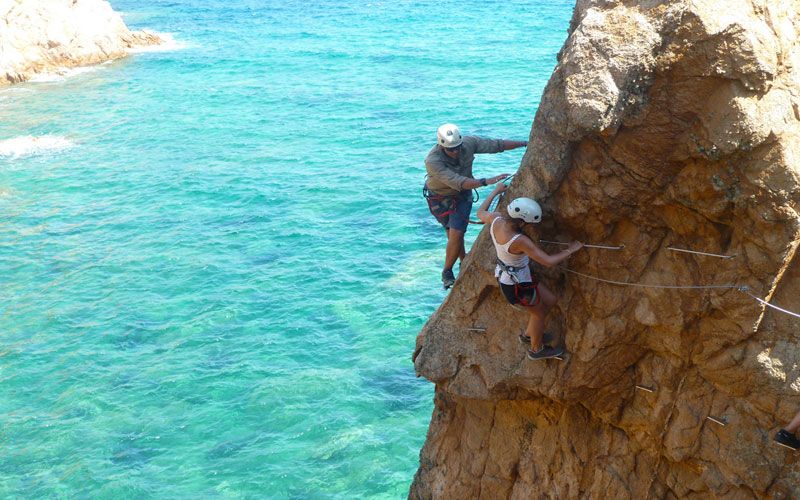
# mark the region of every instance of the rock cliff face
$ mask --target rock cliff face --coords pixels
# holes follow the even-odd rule
[[[505,303],[493,277],[495,253],[485,228],[470,253],[453,291],[419,334],[414,356],[417,373],[436,383],[435,407],[410,498],[661,498],[722,496],[736,498],[800,496],[800,455],[774,444],[771,436],[800,409],[800,320],[766,307],[740,289],[666,289],[613,285],[555,268],[539,272],[561,300],[550,316],[548,329],[561,337],[570,353],[564,361],[528,361],[517,338],[527,316]],[[506,199],[526,195],[542,201],[546,218],[532,238],[624,245],[621,251],[583,249],[564,266],[583,274],[623,282],[673,285],[745,285],[753,295],[800,312],[800,270],[797,265],[800,186],[800,0],[578,0],[566,42],[535,118],[528,149]],[[673,251],[670,247],[735,256],[725,259]]]
[[[27,80],[40,73],[56,73],[72,67],[90,65],[127,56],[129,50],[135,47],[158,44],[163,42],[156,34],[145,32],[131,32],[118,15],[105,0],[0,0],[0,86]]]

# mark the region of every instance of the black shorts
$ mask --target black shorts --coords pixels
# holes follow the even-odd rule
[[[501,290],[509,303],[513,305],[518,304],[525,306],[533,306],[537,305],[540,299],[537,287],[539,283],[529,282],[526,282],[515,285],[511,285],[500,283]]]

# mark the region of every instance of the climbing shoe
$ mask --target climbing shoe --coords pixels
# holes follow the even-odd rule
[[[535,360],[555,358],[563,355],[564,351],[563,347],[552,347],[547,345],[543,345],[538,351],[528,350],[527,355],[528,359]]]
[[[446,290],[453,286],[455,279],[452,269],[444,269],[442,272],[442,280],[443,288]]]
[[[800,449],[800,440],[793,434],[789,432],[782,428],[776,435],[774,439],[778,444],[794,450]]]
[[[525,345],[530,345],[531,341],[530,337],[524,333],[521,333],[518,338],[521,343]],[[553,340],[553,336],[550,332],[546,332],[543,334],[542,343],[545,344],[549,344]]]

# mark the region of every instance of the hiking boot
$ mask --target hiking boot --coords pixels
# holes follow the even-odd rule
[[[442,280],[443,288],[446,290],[453,286],[455,279],[452,269],[444,269],[442,272]]]
[[[555,358],[563,355],[564,351],[564,347],[552,347],[547,345],[543,345],[538,351],[534,351],[529,349],[527,353],[527,358],[531,360],[535,360]]]
[[[794,450],[800,449],[800,440],[793,434],[789,432],[782,428],[775,436],[775,440],[778,444]]]
[[[522,333],[518,336],[520,343],[530,346],[531,341],[530,337],[524,333]],[[550,332],[546,332],[543,334],[542,343],[544,344],[548,344],[553,341],[553,336]]]

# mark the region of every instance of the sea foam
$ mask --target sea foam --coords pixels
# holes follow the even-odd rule
[[[37,137],[28,135],[4,140],[0,140],[0,158],[16,159],[66,150],[74,146],[73,142],[61,136],[46,135]]]
[[[30,79],[29,82],[36,83],[45,83],[60,82],[71,77],[96,71],[101,67],[114,61],[106,61],[100,64],[89,66],[83,66],[71,68],[59,68],[49,72],[39,74]],[[151,52],[157,52],[174,51],[189,48],[189,45],[176,40],[171,33],[157,33],[153,32],[165,41],[159,45],[143,46],[128,49],[128,54],[133,54]]]
[[[70,77],[82,74],[89,73],[96,71],[100,65],[96,66],[85,66],[70,68],[61,68],[52,72],[42,73],[37,75],[29,80],[31,83],[41,83],[60,82]]]

